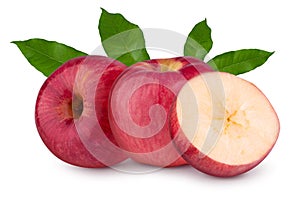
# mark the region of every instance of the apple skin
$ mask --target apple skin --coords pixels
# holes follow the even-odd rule
[[[138,162],[155,166],[164,167],[170,167],[183,165],[188,163],[178,153],[173,145],[169,130],[168,115],[170,108],[178,92],[187,80],[201,73],[213,71],[211,67],[196,58],[188,57],[178,57],[176,58],[151,60],[137,63],[127,69],[119,76],[112,89],[110,98],[109,113],[109,117],[110,125],[116,140],[119,146],[126,151],[129,157]]]
[[[113,165],[122,161],[127,158],[123,152],[118,148],[109,127],[107,106],[110,90],[114,81],[118,76],[126,67],[124,64],[109,58],[101,56],[85,56],[69,60],[49,76],[40,89],[37,99],[35,110],[35,118],[37,129],[43,142],[54,155],[60,159],[70,164],[81,167],[94,168],[99,168]],[[96,106],[99,102],[102,106]]]

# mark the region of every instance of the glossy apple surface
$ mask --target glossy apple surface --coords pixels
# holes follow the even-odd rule
[[[112,135],[108,120],[108,110],[107,110],[109,94],[111,88],[114,81],[118,76],[126,67],[126,66],[119,62],[109,58],[100,56],[86,56],[73,59],[65,63],[49,76],[41,88],[38,95],[35,112],[35,118],[37,129],[44,143],[53,154],[62,160],[70,164],[82,167],[88,167],[93,168],[109,166],[113,165],[127,158],[118,147]]]
[[[177,152],[172,143],[169,130],[168,115],[170,108],[179,90],[184,84],[188,80],[198,74],[213,71],[207,64],[197,59],[189,57],[179,57],[168,59],[159,59],[141,62],[131,66],[122,73],[115,83],[111,92],[110,101],[109,114],[110,124],[117,142],[127,153],[129,157],[138,162],[161,167],[169,167],[187,164]]]

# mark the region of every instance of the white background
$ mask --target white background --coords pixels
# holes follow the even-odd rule
[[[0,55],[1,61],[0,86],[1,96],[0,163],[0,199],[133,199],[206,199],[270,199],[274,197],[292,199],[300,198],[299,189],[300,168],[299,159],[300,146],[299,119],[299,68],[299,22],[300,16],[297,1],[264,1],[260,0],[242,1],[217,1],[213,0],[173,1],[153,0],[149,1],[83,0],[53,0],[49,1],[31,0],[13,0],[0,2]],[[196,23],[206,18],[213,32],[214,46],[210,54],[211,57],[226,51],[244,48],[259,48],[276,52],[264,66],[241,76],[257,85],[266,95],[272,103],[280,118],[281,128],[279,140],[270,155],[255,169],[241,176],[228,179],[215,178],[203,174],[189,167],[183,167],[160,170],[154,173],[138,175],[126,174],[109,169],[81,169],[64,163],[51,154],[42,142],[36,130],[34,120],[34,109],[36,97],[45,77],[34,69],[26,60],[15,45],[9,43],[14,40],[24,40],[36,37],[62,42],[88,53],[92,52],[100,43],[97,26],[100,13],[100,6],[111,12],[121,12],[128,20],[138,24],[142,28],[163,28],[187,35]]]

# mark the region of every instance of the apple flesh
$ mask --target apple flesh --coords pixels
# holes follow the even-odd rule
[[[123,72],[115,83],[111,92],[109,111],[109,120],[115,138],[120,147],[126,151],[128,156],[134,160],[141,163],[162,167],[169,167],[183,165],[187,163],[183,160],[174,147],[169,132],[168,114],[172,104],[179,90],[187,80],[199,74],[212,71],[211,67],[199,60],[191,57],[179,57],[177,58],[152,60],[138,63],[130,67]]]
[[[188,163],[200,171],[214,176],[227,177],[238,175],[248,171],[258,165],[269,153],[277,140],[279,132],[279,120],[272,106],[264,94],[254,85],[242,79],[227,73],[215,72],[210,72],[195,77],[191,79],[182,87],[170,112],[170,129],[174,144],[179,152]]]
[[[37,129],[44,143],[53,154],[62,160],[70,164],[82,167],[94,168],[110,166],[120,162],[127,158],[117,146],[110,129],[108,119],[108,113],[107,109],[110,90],[114,81],[118,76],[126,67],[124,64],[109,58],[100,56],[86,56],[73,59],[65,63],[49,76],[41,88],[38,95],[35,111],[35,118]]]

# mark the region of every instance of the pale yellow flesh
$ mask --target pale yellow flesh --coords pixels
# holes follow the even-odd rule
[[[182,130],[194,146],[211,158],[222,163],[234,165],[248,164],[261,158],[268,152],[275,142],[278,136],[279,128],[279,124],[277,116],[269,101],[261,91],[252,84],[231,74],[218,72],[211,72],[196,77],[190,80],[181,90],[178,96],[176,108],[179,123]]]

